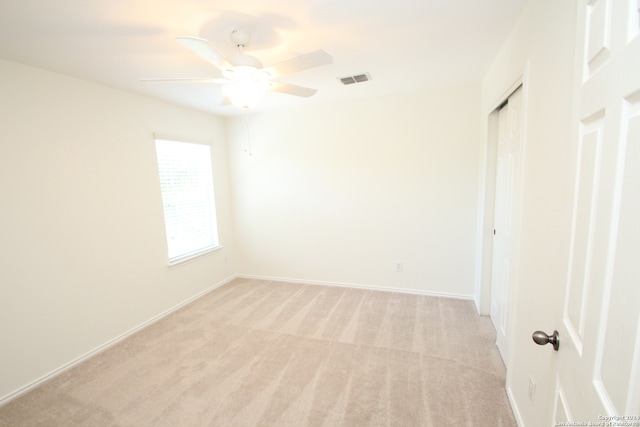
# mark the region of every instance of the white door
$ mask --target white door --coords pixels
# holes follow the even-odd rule
[[[636,0],[578,0],[577,70],[574,109],[576,175],[572,223],[572,236],[562,318],[558,327],[560,342],[557,367],[557,390],[553,407],[555,421],[600,422],[611,416],[628,416],[635,426],[640,424],[640,2]]]
[[[498,112],[498,125],[495,204],[494,217],[494,233],[492,267],[490,316],[496,330],[497,340],[497,346],[503,359],[506,364],[508,347],[507,342],[509,319],[509,304],[510,286],[512,282],[514,262],[514,219],[521,161],[521,128],[522,106],[522,89],[518,88],[508,99],[506,104]]]

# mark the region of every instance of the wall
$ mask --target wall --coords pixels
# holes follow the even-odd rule
[[[112,89],[5,61],[0,61],[0,193],[2,197],[0,261],[0,400],[6,396],[231,276],[236,272],[233,262],[225,264],[224,257],[234,258],[224,121],[220,118]],[[211,142],[220,238],[224,249],[176,268],[168,269],[162,209],[153,138],[155,132]]]
[[[230,120],[229,132],[234,210],[239,226],[236,233],[242,260],[241,272],[248,275],[410,290],[470,297],[473,293],[473,279],[480,120],[480,83],[408,94],[310,107],[293,111],[263,113],[249,116],[248,134],[243,118]],[[394,272],[396,261],[403,262],[403,273]],[[250,157],[242,150],[250,144],[253,153]]]
[[[553,331],[561,321],[558,315],[563,296],[558,294],[565,284],[569,234],[569,221],[572,198],[571,187],[573,174],[569,167],[570,161],[572,79],[575,53],[575,1],[536,0],[529,3],[513,32],[506,42],[483,82],[482,95],[483,135],[488,135],[489,115],[514,81],[524,74],[525,127],[524,132],[525,153],[522,198],[520,208],[520,228],[518,233],[516,258],[517,268],[511,303],[510,358],[507,362],[507,388],[521,426],[551,425],[551,396],[555,385],[553,376],[556,354],[548,347],[537,347],[530,338],[534,330]],[[532,401],[528,395],[529,375],[536,381],[536,394]]]

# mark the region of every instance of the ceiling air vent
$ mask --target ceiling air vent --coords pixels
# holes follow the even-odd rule
[[[361,74],[350,76],[339,78],[343,85],[349,85],[351,84],[365,82],[371,80],[371,76],[367,73],[362,73],[364,74]]]

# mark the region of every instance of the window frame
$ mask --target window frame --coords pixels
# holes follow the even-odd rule
[[[191,139],[154,135],[154,145],[156,156],[157,175],[161,199],[168,265],[173,266],[179,265],[211,253],[222,248],[220,241],[217,219],[217,209],[215,197],[215,185],[213,175],[213,167],[212,144],[205,142],[198,142]],[[199,204],[206,205],[204,209],[208,215],[208,220],[201,223],[206,225],[208,232],[208,239],[207,244],[199,247],[194,247],[190,250],[175,251],[176,247],[172,247],[172,236],[175,232],[179,219],[172,221],[169,215],[175,214],[167,210],[167,201],[163,187],[163,182],[166,182],[166,176],[162,172],[167,172],[161,161],[166,161],[166,150],[169,145],[171,150],[179,150],[179,146],[186,150],[183,157],[172,159],[174,165],[178,163],[191,163],[187,165],[197,169],[198,181],[195,185],[200,186],[206,181],[208,189],[197,188],[196,192],[206,192],[206,200],[194,199]],[[202,148],[206,149],[206,157],[204,153],[205,149],[196,157],[194,153]],[[200,147],[187,154],[188,147]],[[174,172],[169,179],[179,179]],[[194,184],[191,182],[178,182],[178,184]],[[197,168],[193,162],[200,164]],[[194,172],[193,168],[188,171]],[[203,215],[202,211],[197,214]],[[180,170],[186,172],[185,168]],[[193,156],[189,160],[189,155]],[[202,162],[206,158],[207,162]],[[182,236],[184,245],[184,236]],[[178,207],[174,209],[182,209]]]

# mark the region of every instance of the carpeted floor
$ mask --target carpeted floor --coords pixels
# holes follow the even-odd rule
[[[0,408],[0,426],[396,426],[516,426],[504,389],[505,370],[495,345],[495,334],[488,318],[477,316],[471,301],[368,290],[243,279],[236,279],[25,395]]]

